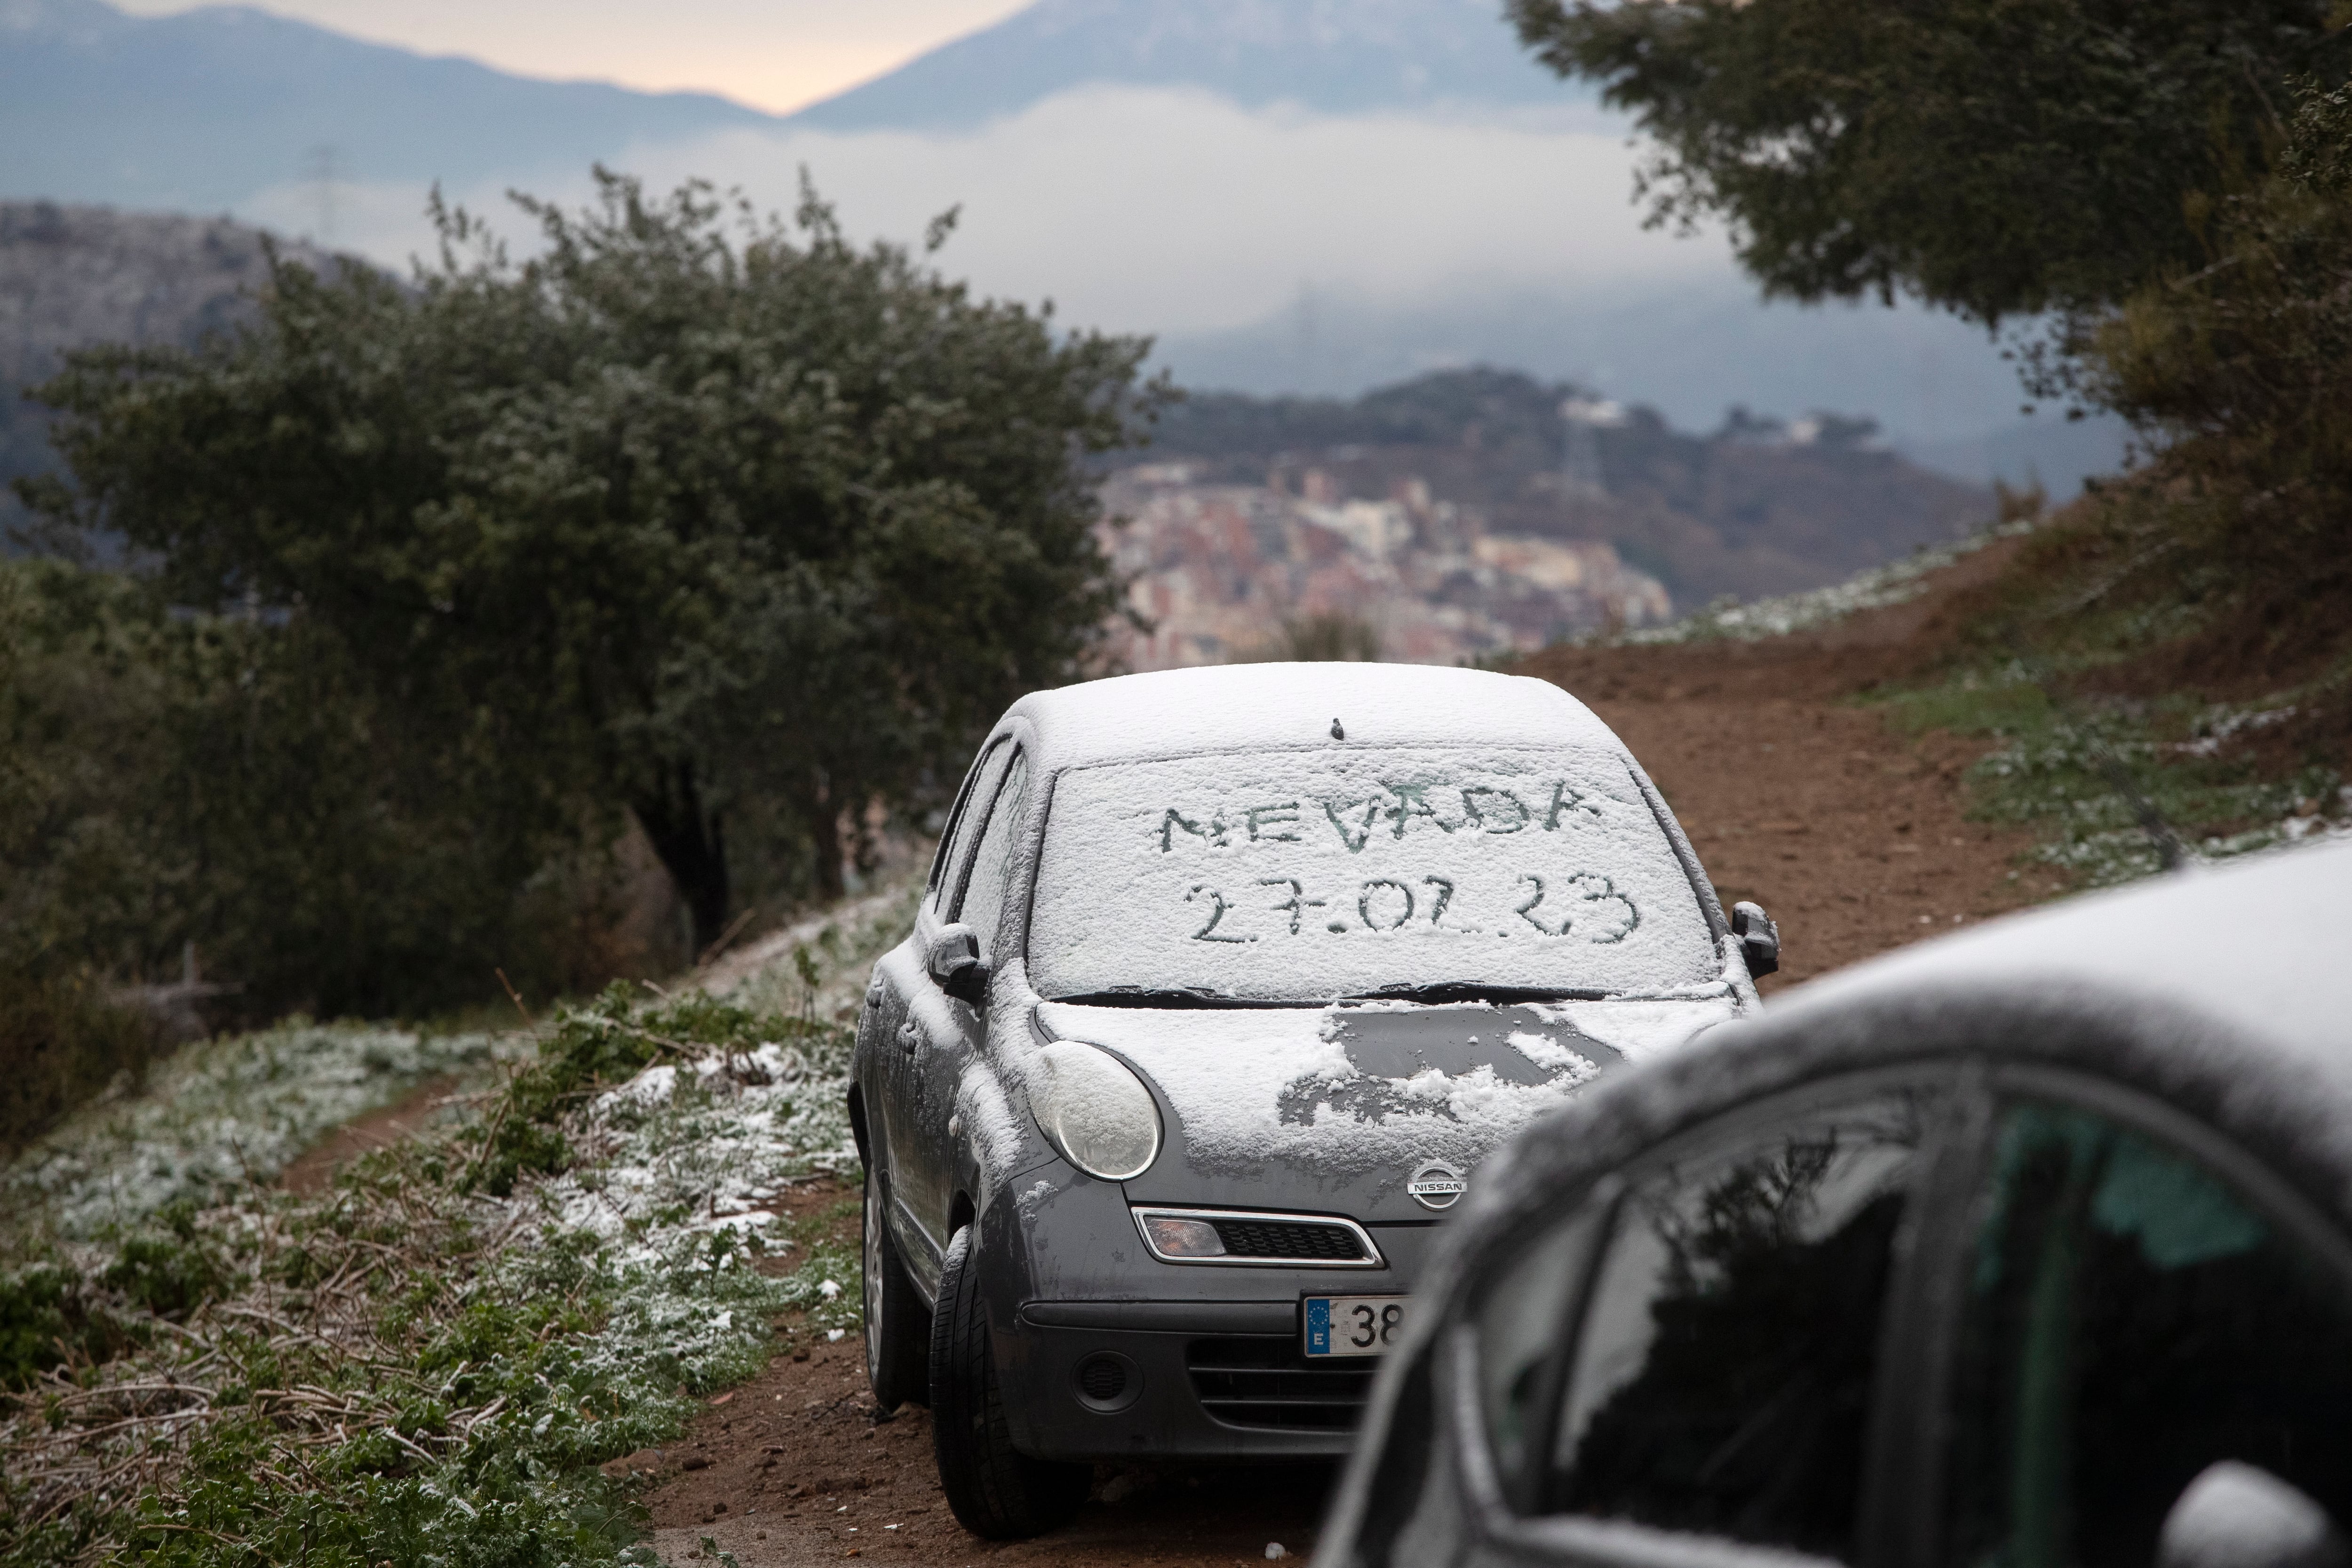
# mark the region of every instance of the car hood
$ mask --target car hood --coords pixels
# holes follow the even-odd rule
[[[1729,987],[1674,997],[1514,1005],[1365,1003],[1316,1008],[1234,1009],[1107,1007],[1050,1002],[1038,1005],[1035,1033],[1043,1038],[1084,1040],[1110,1049],[1141,1071],[1157,1090],[1169,1121],[1165,1148],[1150,1171],[1125,1184],[1131,1202],[1326,1209],[1367,1220],[1428,1221],[1433,1215],[1408,1195],[1404,1184],[1429,1161],[1466,1175],[1508,1135],[1613,1069],[1670,1050],[1740,1009]]]

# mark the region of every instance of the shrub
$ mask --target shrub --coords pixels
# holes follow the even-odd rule
[[[2137,293],[2088,342],[2087,391],[2158,439],[2150,483],[2134,490],[2138,502],[2158,508],[2184,545],[2225,552],[2264,598],[2299,621],[2318,605],[2332,612],[2352,564],[2352,88],[2303,95],[2270,170],[2218,200],[2198,199],[2192,208],[2210,254],[2205,266],[2174,271]]]

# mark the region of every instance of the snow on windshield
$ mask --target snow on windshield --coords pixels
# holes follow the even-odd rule
[[[1570,989],[1650,990],[1714,978],[1721,967],[1696,895],[1664,834],[1621,759],[1587,749],[1339,749],[1202,756],[1069,769],[1055,782],[1038,870],[1027,956],[1034,984],[1049,998],[1129,989],[1195,989],[1251,999],[1305,999],[1443,984]]]

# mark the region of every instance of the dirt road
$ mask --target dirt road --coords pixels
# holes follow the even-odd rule
[[[1946,735],[1912,742],[1892,733],[1878,711],[1849,705],[1852,692],[1910,659],[1938,632],[1932,602],[1856,618],[1822,636],[1748,646],[1553,652],[1523,668],[1575,690],[1624,737],[1666,793],[1726,900],[1756,899],[1782,924],[1787,964],[1766,992],[2048,895],[2056,886],[2043,872],[2011,876],[2026,837],[1964,820],[1958,777],[1976,750]],[[667,1562],[697,1561],[706,1536],[751,1568],[854,1556],[911,1563],[1214,1565],[1265,1562],[1269,1542],[1303,1556],[1310,1548],[1328,1472],[1106,1473],[1075,1524],[1044,1541],[996,1545],[961,1532],[937,1491],[924,1415],[877,1421],[855,1339],[793,1351],[710,1413],[661,1468],[667,1477],[649,1496],[659,1549]],[[835,1202],[840,1193],[808,1194],[803,1202]]]

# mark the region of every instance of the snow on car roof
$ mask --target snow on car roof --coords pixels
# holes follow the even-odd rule
[[[1265,750],[1333,744],[1336,721],[1346,743],[1379,746],[1484,744],[1579,745],[1626,755],[1621,740],[1580,701],[1550,682],[1478,670],[1440,667],[1333,662],[1251,664],[1176,669],[1107,679],[1031,694],[1015,702],[1006,718],[1024,717],[1036,728],[1038,763],[1045,770],[1227,751]]]

